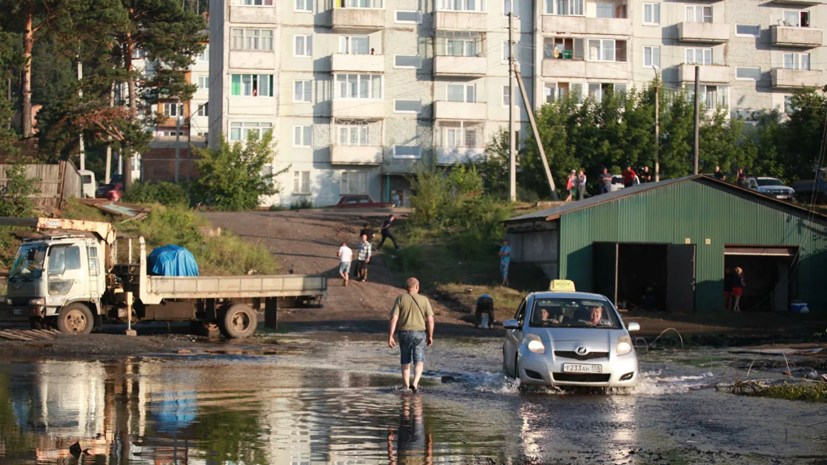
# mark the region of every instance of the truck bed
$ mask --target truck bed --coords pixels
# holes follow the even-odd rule
[[[159,295],[166,299],[238,298],[277,297],[327,296],[327,278],[319,275],[253,275],[249,276],[214,276],[180,277],[149,276],[149,293]]]

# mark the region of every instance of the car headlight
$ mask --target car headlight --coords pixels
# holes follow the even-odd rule
[[[545,347],[543,343],[538,336],[533,334],[528,334],[525,339],[524,342],[529,351],[534,353],[543,354],[545,351]]]
[[[633,348],[632,341],[630,336],[622,336],[618,338],[616,353],[617,351],[617,355],[624,355],[632,352]]]

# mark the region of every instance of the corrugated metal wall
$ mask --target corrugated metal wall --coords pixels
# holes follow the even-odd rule
[[[827,220],[819,218],[812,219],[804,212],[718,185],[709,180],[697,179],[673,184],[584,209],[566,213],[560,218],[560,276],[575,281],[578,290],[592,291],[592,242],[645,242],[683,244],[688,240],[696,246],[696,310],[720,309],[722,305],[725,245],[777,245],[800,246],[799,288],[801,299],[817,310],[827,310]]]

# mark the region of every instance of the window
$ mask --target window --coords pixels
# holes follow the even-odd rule
[[[272,123],[244,122],[230,122],[230,141],[245,141],[253,137],[260,140],[264,133],[272,127]]]
[[[370,145],[370,140],[369,125],[365,124],[349,123],[347,124],[339,124],[337,127],[337,140],[339,145],[352,146],[365,146]]]
[[[421,110],[421,100],[394,100],[394,112],[399,113],[419,113]]]
[[[232,28],[232,33],[231,50],[248,50],[269,51],[273,51],[273,31],[268,29],[254,29]]]
[[[686,64],[707,65],[712,65],[712,48],[689,48],[685,50]]]
[[[206,45],[203,51],[197,56],[196,60],[199,62],[205,62],[209,61],[209,45]]]
[[[396,12],[395,19],[396,23],[402,23],[421,24],[421,15],[419,11],[409,11],[397,10]]]
[[[294,81],[294,93],[293,102],[311,102],[311,91],[312,81],[308,80],[303,80],[301,81]]]
[[[198,76],[197,79],[197,83],[198,89],[209,89],[209,76]]]
[[[792,27],[801,27],[805,28],[809,27],[810,22],[809,19],[809,12],[805,11],[794,10],[792,11],[783,11],[783,22],[785,26]]]
[[[507,106],[511,105],[511,101],[510,88],[509,86],[503,86],[502,95],[502,104],[503,106]]]
[[[147,56],[147,52],[146,51],[136,47],[133,50],[132,54],[132,58],[137,60],[145,58]]]
[[[184,104],[180,103],[163,103],[163,110],[164,116],[168,117],[185,116],[184,108]]]
[[[49,275],[54,274],[59,275],[68,270],[78,270],[81,268],[80,249],[76,246],[53,246],[49,249],[48,258],[48,265]]]
[[[615,6],[613,3],[609,3],[597,2],[596,5],[597,10],[596,15],[597,18],[615,18]]]
[[[576,59],[580,60],[584,59],[584,49],[585,39],[577,38],[572,38],[557,37],[553,38],[548,38],[544,39],[544,58]]]
[[[708,23],[712,22],[712,6],[694,5],[686,5],[685,10],[685,22]]]
[[[207,102],[198,107],[197,112],[197,116],[202,117],[208,117],[208,102]]]
[[[477,56],[482,56],[483,46],[483,33],[475,32],[445,31],[439,30],[436,34],[436,38],[435,43],[437,56],[466,56],[470,57]]]
[[[312,0],[295,0],[295,11],[300,12],[312,12]]]
[[[784,68],[794,70],[810,70],[810,58],[809,53],[784,53]]]
[[[394,60],[395,61],[394,66],[396,68],[408,68],[417,69],[421,68],[422,60],[420,56],[413,56],[395,55]]]
[[[736,79],[743,80],[753,80],[758,81],[761,77],[761,68],[736,68]]]
[[[340,195],[357,194],[368,194],[367,177],[367,172],[351,171],[344,171],[341,173],[340,184]]]
[[[503,45],[502,50],[502,61],[505,62],[509,61],[510,55],[510,50],[508,41],[504,41],[502,45]],[[514,42],[514,54],[515,52],[514,60],[518,62],[520,55],[519,51],[520,47],[520,42]]]
[[[570,83],[560,82],[553,83],[544,83],[544,89],[545,99],[546,103],[551,103],[557,101],[561,101],[568,95],[570,87]]]
[[[707,110],[713,110],[719,107],[728,108],[728,89],[726,86],[706,85],[700,85],[701,102]],[[690,98],[690,101],[694,101],[694,84],[687,84],[685,88]]]
[[[87,254],[89,265],[90,276],[99,276],[98,261],[98,251],[97,247],[87,247]]]
[[[615,41],[610,39],[589,39],[589,61],[607,61],[612,62],[616,61],[615,48]]]
[[[273,6],[273,0],[235,0],[234,4],[240,4],[246,6]]]
[[[612,91],[621,94],[625,94],[627,88],[626,84],[612,83],[589,83],[588,86],[589,98],[593,99],[597,102],[601,102],[602,98],[606,96],[608,92]]]
[[[310,194],[310,171],[294,171],[293,186],[293,194]]]
[[[584,0],[546,0],[546,14],[552,14],[570,16],[584,16]]]
[[[513,7],[513,13],[516,19],[519,15],[518,11],[519,5],[519,0],[503,0],[503,15],[508,16],[512,11],[512,5]]]
[[[294,37],[294,56],[299,57],[312,57],[312,35],[298,35]]]
[[[644,67],[651,67],[660,68],[660,46],[652,46],[650,47],[644,47],[643,51],[644,61]]]
[[[383,75],[354,74],[337,74],[335,77],[336,85],[334,98],[339,99],[382,99]]]
[[[337,7],[356,8],[376,9],[380,9],[384,8],[384,0],[339,0],[345,3],[345,5],[339,6],[339,2],[336,2]]]
[[[448,84],[447,89],[447,101],[452,102],[463,102],[472,103],[476,102],[476,88],[474,84]]]
[[[395,145],[393,154],[394,158],[413,159],[417,159],[421,157],[421,147],[418,145]]]
[[[479,122],[457,121],[443,121],[438,124],[441,131],[442,140],[440,146],[449,148],[470,147],[479,147],[483,141],[482,132],[482,124]]]
[[[485,12],[485,0],[437,0],[438,4],[438,11],[455,11],[478,12]]]
[[[293,147],[312,147],[312,125],[306,125],[304,126],[294,126]]]
[[[648,25],[660,25],[660,3],[644,3],[643,6],[644,13],[643,24]]]
[[[343,54],[366,55],[370,54],[370,42],[368,37],[364,36],[344,36],[340,38],[340,48],[339,53]]]
[[[736,35],[740,36],[759,37],[760,35],[760,26],[756,25],[755,26],[751,25],[742,25],[738,24],[736,27]]]
[[[273,75],[239,74],[233,74],[231,77],[231,96],[271,97],[273,96]]]

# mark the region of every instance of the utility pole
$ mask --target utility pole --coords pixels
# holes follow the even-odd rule
[[[80,131],[79,136],[79,142],[80,170],[85,170],[85,153],[84,140],[82,131]],[[78,53],[77,60],[77,77],[79,84],[83,77],[82,70],[82,62]],[[82,86],[79,85],[78,95],[82,98],[83,97]]]
[[[532,130],[535,138],[551,192],[554,201],[559,201],[554,182],[542,143],[533,112],[529,110],[527,113]],[[531,108],[529,103],[525,86],[521,74],[518,69],[514,69],[514,73],[516,76],[522,98],[527,109]]]
[[[656,78],[655,85],[656,83],[655,92],[655,140],[655,182],[659,182],[659,95],[660,81],[657,69],[653,66],[655,73]]]
[[[700,70],[700,66],[696,64],[695,69],[694,102],[694,165],[693,174],[697,175],[699,171],[699,143],[700,105],[699,95],[700,91],[700,81],[699,76]]]
[[[510,4],[508,37],[509,45],[509,141],[509,182],[510,192],[509,197],[510,201],[516,202],[517,198],[516,191],[516,147],[514,123],[514,105],[515,101],[514,88],[514,52],[513,29],[513,22],[514,0]]]
[[[111,137],[109,137],[110,143],[107,144],[106,152],[105,169],[105,175],[104,182],[109,185],[111,178],[112,150],[111,143]],[[110,88],[110,107],[114,107],[115,91],[115,82],[113,81]]]
[[[179,161],[180,163],[179,154],[180,150],[179,146],[180,138],[180,132],[181,120],[183,117],[183,103],[182,105],[179,100],[175,105],[179,108],[176,108],[176,129],[175,152],[175,159],[174,178],[175,184],[179,183]]]

